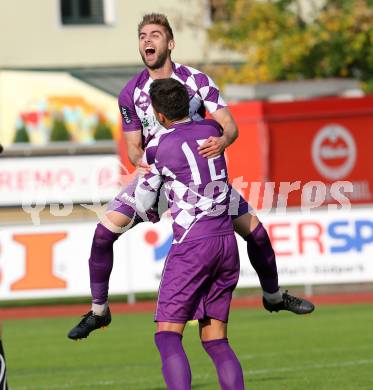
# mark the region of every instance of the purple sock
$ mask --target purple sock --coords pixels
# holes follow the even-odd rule
[[[228,343],[228,338],[214,340],[202,342],[202,345],[213,361],[216,368],[222,390],[240,390],[244,389],[244,384],[242,368],[238,359]]]
[[[92,302],[98,304],[103,304],[107,301],[110,275],[113,265],[113,245],[120,235],[120,234],[112,232],[103,225],[99,223],[96,228],[93,239],[89,261],[90,279],[90,283],[92,298]]]
[[[155,342],[160,353],[162,362],[162,368],[163,376],[167,385],[168,390],[191,390],[191,372],[188,360],[182,345],[182,335],[176,332],[164,331],[155,333]]]
[[[263,290],[269,293],[274,293],[279,290],[277,268],[275,254],[268,235],[265,229],[261,223],[245,238],[247,244],[247,250],[250,261],[253,267],[257,273]]]

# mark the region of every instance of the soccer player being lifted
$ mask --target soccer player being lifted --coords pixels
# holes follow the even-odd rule
[[[144,147],[162,128],[154,114],[149,95],[149,89],[153,80],[172,77],[185,85],[189,94],[189,117],[194,120],[202,120],[207,110],[223,129],[223,135],[209,137],[199,148],[199,153],[206,158],[218,157],[238,137],[238,129],[216,85],[207,75],[193,68],[175,63],[171,59],[171,53],[175,45],[173,32],[165,15],[159,14],[149,14],[144,16],[138,27],[139,51],[146,68],[135,76],[125,85],[118,98],[119,107],[122,117],[122,123],[129,159],[140,172],[145,173],[149,168],[142,160]],[[108,294],[109,280],[113,264],[113,244],[123,232],[143,220],[136,212],[134,201],[134,190],[137,183],[136,179],[125,187],[109,205],[104,219],[98,224],[94,234],[89,262],[92,303],[91,311],[84,315],[79,324],[70,331],[68,336],[72,339],[86,338],[92,330],[108,325],[112,321],[108,304]],[[275,255],[268,235],[264,227],[253,213],[251,208],[244,199],[235,193],[237,204],[236,215],[232,216],[234,229],[247,243],[247,252],[251,263],[258,275],[263,292],[263,306],[270,311],[288,310],[297,314],[305,314],[314,311],[314,305],[306,300],[281,292],[279,288]],[[155,223],[158,219],[158,214],[150,211],[146,217]]]
[[[186,322],[193,319],[199,319],[200,334],[202,345],[215,364],[222,390],[240,390],[245,388],[241,366],[227,339],[227,324],[232,293],[238,281],[240,268],[238,250],[231,217],[229,215],[230,188],[227,182],[227,168],[223,154],[207,159],[199,154],[199,146],[210,137],[219,137],[221,133],[220,125],[214,120],[192,121],[189,116],[189,95],[185,87],[174,78],[155,80],[150,87],[149,93],[156,118],[164,127],[146,146],[143,161],[151,166],[150,172],[139,179],[135,192],[136,207],[139,212],[146,212],[156,204],[159,191],[163,183],[173,222],[174,241],[166,260],[160,284],[155,319],[157,326],[155,341],[161,355],[163,376],[169,390],[191,390],[191,373],[188,360],[182,345],[182,335]]]

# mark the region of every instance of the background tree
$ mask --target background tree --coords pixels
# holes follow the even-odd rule
[[[28,143],[30,142],[30,138],[26,128],[23,124],[23,126],[17,129],[15,134],[14,143]]]
[[[366,90],[373,91],[373,0],[326,0],[323,8],[318,9],[313,1],[309,0],[309,4],[314,4],[312,14],[305,17],[299,0],[277,0],[267,1],[245,0],[226,0],[223,6],[228,17],[220,22],[213,24],[209,31],[210,39],[223,47],[241,53],[245,59],[245,63],[237,68],[226,66],[216,71],[215,75],[220,83],[232,82],[239,83],[265,82],[279,80],[293,80],[332,77],[353,77],[362,80]]]
[[[69,141],[71,140],[71,136],[67,128],[65,123],[62,119],[56,118],[54,120],[50,136],[50,141],[53,142],[65,141]]]
[[[112,140],[113,138],[113,136],[112,131],[110,127],[105,121],[101,120],[99,120],[95,129],[94,132],[93,136],[95,140]]]

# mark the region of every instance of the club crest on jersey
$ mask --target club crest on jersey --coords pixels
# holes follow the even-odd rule
[[[140,108],[145,112],[150,105],[151,103],[149,95],[142,91],[139,96],[135,103],[136,106]]]
[[[127,107],[121,106],[121,110],[122,116],[126,124],[130,124],[132,120],[131,121],[131,116],[129,112],[129,109]]]

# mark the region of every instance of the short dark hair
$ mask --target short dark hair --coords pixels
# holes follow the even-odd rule
[[[158,79],[154,80],[150,87],[150,91],[149,92],[153,107],[156,111],[165,115],[168,120],[179,120],[189,115],[189,97],[188,92],[185,86],[175,79],[171,78],[167,78],[165,79]]]
[[[164,14],[152,13],[144,15],[142,20],[139,24],[138,27],[138,35],[140,35],[140,33],[143,27],[147,25],[152,24],[163,26],[165,29],[169,39],[173,39],[173,32],[171,27],[166,16]]]

